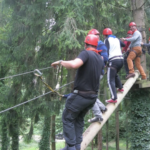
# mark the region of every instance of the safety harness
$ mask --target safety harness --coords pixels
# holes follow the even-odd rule
[[[136,57],[140,57],[141,55],[142,54],[138,54],[135,50],[131,49],[130,52],[134,52],[136,55]]]
[[[40,78],[42,81],[48,88],[50,90],[58,95],[59,95],[60,99],[59,99],[60,101],[63,96],[64,95],[62,95],[56,91],[51,88],[47,83],[45,83],[42,77],[42,73],[37,69],[34,70],[34,75]]]

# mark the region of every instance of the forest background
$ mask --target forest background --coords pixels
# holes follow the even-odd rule
[[[46,87],[33,73],[33,69],[41,69],[43,74],[44,81],[49,84],[52,88],[60,87],[59,92],[63,94],[70,93],[72,89],[75,72],[74,70],[67,70],[61,67],[55,70],[50,68],[50,64],[57,60],[70,60],[75,58],[84,47],[84,39],[90,29],[95,28],[101,32],[100,37],[103,42],[102,30],[107,27],[111,28],[113,32],[118,38],[125,37],[128,30],[129,30],[128,26],[129,22],[133,21],[133,13],[132,4],[135,0],[78,0],[73,1],[69,0],[0,0],[0,129],[1,150],[17,150],[21,149],[19,143],[19,137],[22,136],[25,143],[32,143],[32,135],[36,134],[40,135],[41,139],[38,145],[38,150],[55,150],[55,135],[62,132],[62,125],[61,116],[64,108],[65,100],[59,101],[59,95],[52,93],[44,94],[50,91]],[[137,146],[141,150],[139,144],[146,147],[149,146],[150,137],[141,135],[138,139],[136,134],[131,134],[132,129],[130,125],[132,124],[133,116],[132,104],[128,101],[135,96],[132,91],[131,91],[126,98],[125,102],[122,103],[116,112],[119,113],[119,124],[115,124],[118,120],[116,113],[113,114],[102,131],[100,131],[100,136],[95,138],[93,143],[101,149],[103,147],[98,145],[99,140],[108,142],[117,139],[116,136],[119,134],[120,138],[126,142],[126,149],[135,149],[132,147]],[[142,0],[143,4],[140,8],[144,10],[144,20],[146,36],[148,40],[150,23],[150,0]],[[108,97],[106,76],[103,78],[99,94],[100,99],[103,101]],[[147,110],[149,110],[147,102],[143,102],[144,105],[137,103],[136,108],[140,105],[140,109],[144,109],[140,113],[148,119],[149,114]],[[140,124],[143,128],[142,132],[146,132],[148,135],[149,125],[142,121],[143,125]],[[25,102],[27,103],[13,109],[1,113],[1,111],[6,109]],[[93,116],[90,112],[85,119],[85,127],[88,127],[87,119]],[[145,89],[143,97],[148,95],[148,91]],[[119,132],[114,131],[116,125]],[[26,102],[32,99],[35,98],[34,101]],[[132,141],[130,138],[138,140],[137,141]],[[17,75],[26,72],[27,74]],[[148,56],[146,52],[146,57],[150,60]],[[143,141],[138,142],[143,137]],[[143,99],[147,100],[147,96]],[[138,90],[136,92],[141,94]]]

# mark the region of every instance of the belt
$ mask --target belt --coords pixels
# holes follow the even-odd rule
[[[116,59],[123,59],[123,56],[121,55],[117,56],[115,56],[110,58],[108,61],[110,61]]]
[[[83,91],[77,90],[73,90],[73,93],[78,94],[97,94],[97,92],[93,91]]]

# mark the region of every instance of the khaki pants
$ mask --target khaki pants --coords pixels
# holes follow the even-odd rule
[[[146,79],[146,75],[142,66],[141,67],[141,62],[140,57],[136,57],[138,56],[136,55],[141,56],[142,52],[141,47],[139,46],[131,48],[136,52],[131,51],[128,56],[127,60],[129,71],[129,73],[134,73],[133,59],[134,61],[135,59],[135,64],[140,73],[142,77],[142,79]]]

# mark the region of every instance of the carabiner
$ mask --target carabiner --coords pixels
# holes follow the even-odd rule
[[[34,70],[34,75],[37,75],[35,76],[41,77],[42,75],[42,73],[37,69]]]

